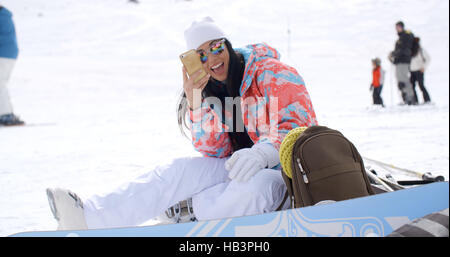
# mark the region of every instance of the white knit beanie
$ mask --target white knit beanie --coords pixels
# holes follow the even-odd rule
[[[224,32],[215,24],[213,18],[209,17],[205,17],[199,21],[194,21],[190,27],[185,30],[184,35],[186,42],[187,48],[188,50],[197,48],[204,43],[211,40],[222,38],[226,37]]]

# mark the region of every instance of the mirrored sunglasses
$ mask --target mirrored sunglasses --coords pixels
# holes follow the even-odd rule
[[[220,54],[224,51],[225,47],[225,39],[222,39],[211,43],[209,51],[209,52],[208,54],[206,51],[202,50],[197,50],[197,52],[200,56],[200,59],[202,63],[206,63],[208,59],[208,56],[210,52],[211,53],[215,55],[219,55]]]

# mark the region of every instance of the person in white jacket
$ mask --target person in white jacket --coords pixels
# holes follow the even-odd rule
[[[420,46],[420,38],[416,37],[415,39],[417,42],[417,49],[413,49],[413,54],[410,65],[411,76],[410,78],[413,89],[416,102],[418,102],[417,94],[415,88],[417,82],[421,91],[422,91],[424,103],[428,103],[432,101],[431,100],[429,94],[424,85],[424,73],[429,64],[431,59],[430,56],[424,48]]]

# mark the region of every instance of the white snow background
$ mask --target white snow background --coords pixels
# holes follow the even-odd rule
[[[179,133],[176,118],[176,101],[182,86],[181,64],[177,56],[185,50],[183,31],[196,17],[211,16],[224,29],[235,47],[258,42],[266,42],[281,52],[281,60],[295,67],[305,80],[320,124],[342,131],[356,146],[362,155],[409,169],[443,175],[449,180],[449,4],[447,0],[398,0],[394,1],[362,0],[333,1],[329,0],[225,1],[141,0],[140,4],[129,3],[125,0],[2,0],[1,4],[13,11],[20,51],[9,85],[15,112],[30,125],[22,127],[0,128],[0,237],[27,230],[56,230],[56,222],[52,217],[45,193],[47,187],[61,187],[70,189],[84,198],[96,193],[104,193],[174,158],[199,155],[188,140]],[[431,64],[425,75],[425,82],[434,104],[410,107],[397,105],[400,101],[391,65],[386,58],[398,38],[393,25],[401,19],[420,38],[423,46],[431,55]],[[371,58],[380,57],[387,75],[382,96],[388,108],[382,109],[371,106]]]

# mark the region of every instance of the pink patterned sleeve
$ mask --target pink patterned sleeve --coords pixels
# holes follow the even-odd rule
[[[279,149],[282,141],[289,131],[297,127],[304,126],[309,127],[317,124],[316,116],[308,93],[302,78],[295,69],[276,60],[272,59],[263,63],[260,67],[256,74],[257,78],[257,83],[258,89],[264,97],[270,104],[265,107],[270,114],[270,123],[274,129],[268,129],[259,131],[259,142],[268,142],[273,144],[275,148]]]
[[[204,156],[221,158],[229,156],[232,152],[232,148],[228,133],[226,133],[226,126],[221,122],[219,117],[211,107],[205,105],[193,111],[189,111],[190,120],[189,124],[192,136],[192,143],[195,149],[204,155]]]

